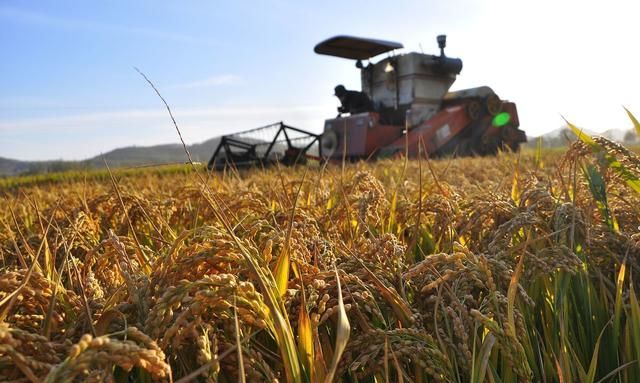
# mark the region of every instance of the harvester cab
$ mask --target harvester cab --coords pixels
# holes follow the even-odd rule
[[[393,155],[407,151],[412,158],[418,154],[419,146],[431,156],[451,154],[457,155],[492,154],[503,148],[517,150],[520,143],[526,141],[526,135],[519,128],[515,104],[502,100],[487,86],[452,92],[448,91],[462,69],[462,60],[445,56],[446,36],[440,34],[437,38],[440,55],[434,55],[414,52],[402,54],[392,54],[403,47],[401,43],[348,36],[336,36],[315,45],[315,53],[354,60],[361,73],[362,92],[372,101],[372,107],[369,111],[326,120],[322,140],[322,156],[329,159],[346,159],[351,160]],[[385,58],[374,63],[370,59],[385,53],[389,54]]]

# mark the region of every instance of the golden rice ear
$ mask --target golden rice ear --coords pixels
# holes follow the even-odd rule
[[[199,380],[307,382],[342,381],[398,381],[495,382],[640,380],[640,310],[634,273],[640,253],[640,196],[637,192],[640,159],[634,151],[605,138],[589,137],[561,150],[539,149],[491,158],[457,158],[415,161],[391,159],[334,166],[271,169],[208,175],[177,167],[84,172],[0,180],[0,314],[0,381],[173,381],[177,383]]]

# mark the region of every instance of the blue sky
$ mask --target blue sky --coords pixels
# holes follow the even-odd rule
[[[465,66],[453,89],[489,84],[501,97],[517,102],[522,127],[532,136],[561,127],[561,114],[583,127],[597,131],[614,128],[629,129],[622,105],[640,114],[637,27],[640,7],[634,2],[546,1],[527,2],[495,0],[477,1],[328,1],[322,2],[286,1],[229,2],[215,1],[0,1],[0,156],[25,160],[46,159],[81,159],[127,145],[150,145],[177,141],[177,136],[159,99],[132,67],[138,67],[153,80],[172,107],[187,142],[193,143],[227,133],[283,120],[292,125],[319,132],[324,118],[334,117],[337,100],[332,97],[333,86],[341,82],[349,88],[359,88],[359,75],[351,61],[313,54],[314,44],[339,33],[401,41],[408,51],[436,52],[435,35],[445,33],[449,36],[447,54],[462,58]]]

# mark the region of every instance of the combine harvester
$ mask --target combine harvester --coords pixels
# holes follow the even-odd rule
[[[407,154],[411,158],[417,158],[419,151],[426,152],[430,157],[445,156],[495,155],[499,150],[518,150],[521,143],[526,142],[525,132],[519,129],[517,110],[515,104],[501,99],[487,86],[448,92],[462,68],[462,60],[445,56],[446,36],[441,35],[436,38],[440,49],[439,56],[414,52],[395,55],[393,51],[403,48],[401,43],[347,36],[337,36],[324,41],[315,46],[315,53],[356,60],[355,65],[361,72],[362,92],[347,91],[341,86],[336,87],[336,94],[341,100],[340,115],[325,121],[323,134],[319,135],[279,123],[239,133],[223,136],[208,164],[209,169],[222,169],[229,165],[237,167],[265,166],[278,162],[289,165],[304,162],[310,158],[323,161],[351,161],[389,157]],[[370,59],[388,52],[387,57],[375,63]]]

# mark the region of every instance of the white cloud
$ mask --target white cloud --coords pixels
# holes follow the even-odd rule
[[[189,82],[174,85],[169,87],[171,89],[185,89],[204,88],[236,84],[241,81],[241,77],[231,74],[224,74],[220,75],[212,76],[206,79]]]
[[[16,119],[0,122],[0,151],[2,157],[30,160],[42,160],[55,158],[72,159],[83,159],[120,147],[134,145],[146,146],[179,141],[177,134],[165,109],[133,109],[110,112],[77,114],[58,117]],[[276,105],[241,105],[229,107],[216,106],[199,108],[171,108],[185,141],[190,144],[200,142],[218,136],[262,126],[279,121],[283,121],[292,126],[318,133],[322,131],[324,119],[333,116],[333,104],[325,105],[300,105],[296,106]]]
[[[141,121],[154,121],[158,119],[163,119],[169,121],[169,117],[165,109],[155,108],[153,109],[130,109],[111,112],[77,114],[57,117],[29,118],[0,122],[0,131],[7,133],[18,130],[41,131],[60,128],[67,130],[76,128],[87,129],[96,126],[107,125],[119,121],[128,126],[134,125]],[[218,118],[224,120],[234,119],[240,122],[247,119],[262,118],[266,124],[289,116],[316,115],[327,110],[327,105],[274,106],[264,105],[248,105],[246,106],[220,107],[221,106],[203,107],[172,108],[172,112],[178,121],[183,120],[189,121],[203,119],[214,119]],[[329,104],[328,109],[334,109]]]
[[[83,20],[62,18],[46,14],[27,11],[11,7],[4,6],[0,8],[0,19],[27,24],[36,25],[53,28],[86,31],[92,32],[117,34],[129,36],[139,36],[167,40],[182,43],[207,46],[212,47],[217,45],[210,41],[192,36],[144,27],[132,26],[99,22],[94,20]]]
[[[63,108],[69,106],[68,104],[59,100],[36,97],[13,96],[11,97],[4,97],[0,98],[0,111],[4,110],[29,109],[48,109]]]

